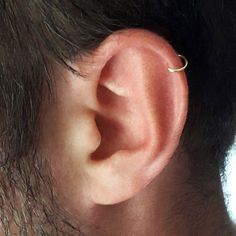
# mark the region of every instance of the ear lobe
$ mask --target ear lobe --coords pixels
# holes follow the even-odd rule
[[[86,191],[94,202],[98,204],[114,204],[132,197],[158,175],[168,163],[176,149],[186,120],[188,99],[188,89],[184,72],[178,73],[170,73],[167,67],[181,67],[181,62],[173,48],[162,38],[147,31],[137,30],[126,30],[108,38],[97,51],[94,61],[97,67],[90,75],[97,81],[96,98],[97,105],[95,119],[101,138],[100,144],[96,151],[87,158],[85,173],[87,180]]]

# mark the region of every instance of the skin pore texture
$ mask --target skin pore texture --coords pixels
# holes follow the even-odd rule
[[[205,183],[196,184],[190,171],[188,158],[181,149],[180,140],[186,119],[188,99],[188,88],[184,72],[172,74],[168,72],[167,67],[181,67],[181,61],[172,47],[162,38],[147,31],[130,29],[119,32],[109,37],[92,55],[75,61],[72,66],[80,72],[85,77],[79,77],[55,64],[54,72],[57,77],[55,97],[53,103],[45,103],[42,109],[40,154],[48,160],[52,170],[54,192],[60,205],[78,221],[82,223],[81,230],[87,235],[135,235],[139,236],[150,235],[172,236],[170,235],[235,235],[234,227],[226,211],[219,174]]]

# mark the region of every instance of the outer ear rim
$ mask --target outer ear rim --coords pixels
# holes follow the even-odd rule
[[[89,70],[88,67],[104,67],[107,61],[111,59],[117,52],[121,47],[125,48],[133,47],[132,38],[140,38],[140,34],[144,38],[140,41],[137,41],[137,45],[140,45],[140,47],[144,47],[151,50],[154,51],[161,56],[164,52],[167,56],[166,55],[165,59],[172,58],[171,60],[166,60],[166,70],[173,68],[182,68],[183,64],[180,56],[183,55],[178,54],[169,42],[163,37],[157,34],[145,29],[127,28],[129,29],[125,29],[119,30],[113,33],[106,38],[95,51],[90,54],[83,57],[82,59],[78,59],[78,65],[80,61],[83,65],[84,64],[83,68],[76,66],[82,75],[84,74],[88,76],[85,77],[90,77],[91,75],[89,72],[88,75],[85,71]],[[154,46],[155,44],[156,38],[158,38],[160,45],[158,49]],[[109,47],[113,47],[114,49],[112,54],[109,53]],[[126,46],[122,44],[125,37],[127,39]],[[148,44],[145,44],[145,41],[152,41]],[[187,58],[184,59],[188,62]]]

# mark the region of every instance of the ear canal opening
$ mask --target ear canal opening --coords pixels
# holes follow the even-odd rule
[[[101,142],[99,146],[95,152],[91,154],[91,159],[95,161],[100,161],[106,159],[108,159],[113,154],[119,150],[123,148],[121,143],[118,141],[119,133],[122,129],[122,126],[118,123],[111,120],[100,115],[98,115],[95,119],[96,124],[99,131],[101,135]]]
[[[124,141],[123,134],[124,136],[125,131],[121,121],[119,121],[119,117],[126,114],[126,108],[127,98],[119,96],[112,90],[104,84],[100,83],[97,88],[97,99],[100,105],[100,111],[96,114],[95,119],[96,124],[101,136],[101,142],[99,146],[95,152],[91,155],[91,159],[96,161],[103,160],[108,158],[118,151],[128,146]]]
[[[118,118],[108,117],[102,116],[104,115],[97,114],[95,120],[97,127],[101,137],[101,141],[98,147],[90,156],[91,160],[96,161],[101,161],[112,157],[116,153],[123,151],[130,151],[134,152],[146,145],[145,140],[145,136],[144,132],[141,138],[136,132],[132,132],[132,128],[129,124],[122,123],[122,117],[120,122]]]

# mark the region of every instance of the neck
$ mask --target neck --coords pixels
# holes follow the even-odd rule
[[[139,236],[154,235],[172,236],[180,235],[184,236],[191,235],[236,235],[229,217],[225,206],[220,177],[214,179],[214,181],[202,184],[194,184],[190,179],[190,172],[186,171],[188,163],[181,158],[181,161],[174,157],[172,163],[150,184],[141,192],[131,199],[122,203],[110,206],[96,206],[92,211],[90,220],[94,225],[103,230],[101,234],[89,231],[89,235],[111,235],[115,236],[122,235],[135,235]]]

